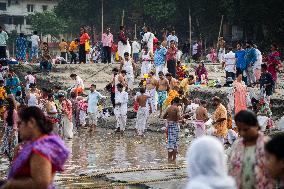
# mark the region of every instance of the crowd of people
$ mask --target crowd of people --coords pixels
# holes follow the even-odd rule
[[[260,52],[252,41],[246,41],[245,51],[239,42],[235,51],[229,46],[227,53],[224,39],[220,38],[218,44],[218,53],[211,56],[212,60],[218,59],[226,73],[225,86],[229,89],[227,106],[219,97],[215,96],[207,102],[203,99],[191,99],[190,94],[190,88],[194,86],[210,86],[209,74],[204,63],[198,63],[193,74],[190,74],[186,66],[181,61],[182,56],[177,47],[179,42],[174,30],[159,41],[151,31],[149,27],[144,27],[144,32],[141,43],[134,39],[131,46],[123,26],[121,26],[118,38],[117,50],[119,66],[112,69],[112,78],[106,87],[110,94],[110,100],[113,106],[116,123],[115,134],[123,134],[127,128],[127,113],[131,107],[136,113],[136,121],[135,125],[137,136],[144,138],[150,117],[166,120],[166,128],[168,159],[171,163],[176,162],[179,146],[181,126],[187,127],[191,123],[196,138],[190,146],[188,152],[189,175],[191,179],[187,186],[188,189],[203,188],[250,188],[269,189],[275,188],[277,184],[283,188],[283,160],[284,135],[278,135],[270,139],[264,135],[264,130],[274,128],[270,103],[270,96],[275,92],[278,74],[281,69],[280,55],[276,44],[272,44],[271,51],[265,64]],[[0,85],[0,111],[5,129],[1,144],[0,153],[8,157],[12,163],[8,180],[0,184],[0,189],[19,188],[25,185],[29,186],[39,184],[45,188],[51,188],[55,172],[63,170],[63,166],[68,157],[69,153],[64,144],[62,139],[72,139],[76,130],[87,126],[90,132],[95,130],[100,116],[104,116],[104,112],[99,105],[104,103],[107,97],[98,92],[95,84],[86,87],[82,78],[74,72],[69,77],[74,81],[74,85],[65,91],[59,86],[49,89],[41,89],[37,84],[36,76],[31,72],[27,72],[25,79],[22,83],[9,66],[5,70],[2,65]],[[76,39],[69,45],[63,39],[59,45],[62,59],[67,60],[67,50],[71,56],[71,63],[77,63],[77,50],[79,54],[79,63],[87,63],[90,50],[90,37],[83,26],[80,31],[80,38]],[[108,28],[102,36],[103,62],[112,63],[113,36]],[[51,71],[52,62],[47,43],[42,43],[41,68]],[[31,60],[36,62],[40,40],[35,31],[32,40],[32,53],[35,58]],[[0,54],[2,59],[4,55],[1,44],[9,38],[4,34],[0,32]],[[199,60],[198,42],[193,47],[193,59]],[[227,163],[225,157],[224,144],[232,146]],[[21,34],[16,43],[25,48],[23,36]],[[20,49],[17,53],[17,59],[24,60],[23,53]],[[139,91],[135,91],[134,84],[138,75]],[[258,86],[261,95],[256,95],[252,88]],[[211,115],[207,109],[209,104],[215,108]],[[135,100],[132,108],[129,103],[131,99]],[[229,172],[225,168],[229,164]],[[221,84],[216,81],[215,86]],[[278,178],[281,182],[277,183]]]

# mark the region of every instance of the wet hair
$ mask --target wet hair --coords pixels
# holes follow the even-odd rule
[[[200,105],[204,105],[203,106],[207,105],[207,104],[206,100],[201,100],[200,103]]]
[[[242,73],[238,72],[237,71],[236,78],[240,75],[244,75]]]
[[[235,117],[235,122],[243,123],[251,127],[259,127],[259,125],[256,114],[253,112],[249,110],[242,110],[236,114]]]
[[[36,31],[34,31],[33,34],[36,35],[39,33]]]
[[[152,71],[150,71],[149,74],[153,75],[156,74]]]
[[[122,74],[126,74],[127,73],[126,70],[122,70],[121,72]]]
[[[20,33],[20,37],[24,37],[24,33]]]
[[[66,41],[64,40],[66,39],[62,39],[62,42]]]
[[[119,82],[116,86],[119,88],[123,88],[123,85],[120,83]]]
[[[284,158],[284,133],[278,133],[280,134],[276,134],[271,140],[267,142],[265,146],[265,150],[270,154],[271,154],[275,155],[278,160],[280,160]]]
[[[118,72],[118,69],[117,68],[113,68],[112,71],[114,72]]]
[[[164,74],[161,70],[160,72],[159,70],[158,75],[160,75],[164,76]]]
[[[271,46],[272,46],[277,50],[278,49],[278,45],[276,43],[272,43]]]
[[[180,98],[179,97],[175,97],[172,101],[172,103],[180,103]]]
[[[170,73],[166,73],[166,75],[164,76],[168,77],[172,77],[172,74]]]
[[[22,94],[22,93],[19,89],[16,93],[16,96],[21,96]]]
[[[269,69],[268,68],[267,64],[261,64],[261,68],[265,70]]]
[[[194,79],[194,76],[193,75],[189,75],[188,78],[193,79]]]
[[[22,121],[27,122],[31,119],[33,118],[35,121],[40,130],[43,134],[49,134],[52,132],[53,128],[53,126],[51,120],[47,119],[47,118],[44,113],[40,108],[33,106],[29,107],[27,107],[22,109],[19,113],[19,116]]]
[[[148,25],[146,28],[147,31],[151,31],[151,29]]]
[[[92,87],[96,88],[96,85],[95,84],[91,84],[91,88]]]
[[[216,96],[212,98],[212,102],[213,101],[220,103],[221,101],[219,97]]]
[[[145,93],[146,91],[147,90],[143,87],[140,88],[140,93]]]
[[[49,100],[55,96],[51,93],[49,93],[48,96],[48,100]]]
[[[76,77],[78,75],[74,74],[72,74],[70,75],[71,79],[72,77]]]
[[[12,97],[8,97],[7,100],[8,104],[7,115],[6,121],[8,126],[13,126],[14,122],[13,118],[14,110],[16,107],[15,108],[15,103],[13,97],[11,96]]]
[[[32,83],[28,86],[31,88],[35,88],[36,86],[36,84]]]
[[[71,92],[70,95],[71,98],[76,98],[76,93],[75,92]]]
[[[130,53],[126,52],[125,51],[124,56],[129,56],[129,54]]]

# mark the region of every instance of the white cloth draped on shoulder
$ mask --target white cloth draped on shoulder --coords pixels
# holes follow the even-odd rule
[[[236,185],[234,180],[232,177],[228,176],[228,172],[226,162],[225,153],[223,145],[219,141],[219,140],[214,137],[210,136],[203,136],[193,141],[189,148],[187,152],[187,157],[188,171],[190,179],[189,183],[187,185],[186,189],[236,189]]]

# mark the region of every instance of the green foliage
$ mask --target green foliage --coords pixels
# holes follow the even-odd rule
[[[57,36],[60,34],[64,33],[68,27],[68,22],[69,21],[60,19],[54,12],[46,11],[42,13],[37,13],[29,15],[28,18],[29,19],[31,20],[32,29],[35,30],[44,35],[49,34],[53,36]]]

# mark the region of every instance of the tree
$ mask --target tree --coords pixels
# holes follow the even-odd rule
[[[42,13],[37,13],[29,15],[28,18],[31,21],[32,29],[37,31],[42,34],[45,35],[49,34],[55,37],[56,37],[60,34],[63,34],[67,30],[69,22],[60,18],[53,12],[49,11],[46,11]]]

